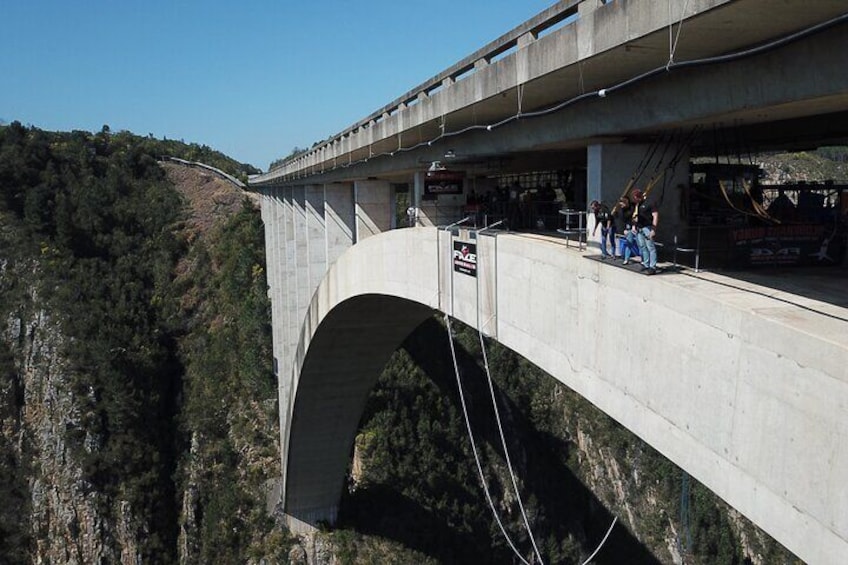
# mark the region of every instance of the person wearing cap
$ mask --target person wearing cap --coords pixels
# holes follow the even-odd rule
[[[601,226],[601,234],[600,247],[602,255],[602,259],[605,260],[615,254],[615,233],[612,227],[612,218],[608,208],[597,200],[593,200],[590,204],[591,211],[595,214],[595,225],[592,232],[593,238],[599,225]],[[607,251],[607,241],[610,241],[610,252]]]
[[[630,196],[633,203],[633,220],[636,230],[637,241],[642,259],[642,270],[651,275],[656,274],[657,260],[657,252],[654,240],[658,223],[658,212],[655,207],[646,203],[646,197],[640,189],[635,189]]]

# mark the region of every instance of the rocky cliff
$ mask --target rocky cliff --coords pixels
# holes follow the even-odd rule
[[[143,147],[158,142],[125,134],[50,134],[17,126],[0,129],[0,376],[0,561],[4,563],[134,564],[139,563],[279,562],[290,546],[286,531],[266,510],[267,484],[279,475],[276,396],[268,349],[270,343],[260,215],[235,185],[204,169],[152,161]]]

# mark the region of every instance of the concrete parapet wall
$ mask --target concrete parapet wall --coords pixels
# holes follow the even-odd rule
[[[761,296],[683,275],[640,277],[628,271],[585,260],[553,242],[530,244],[522,238],[504,237],[498,243],[498,341],[525,356],[603,410],[675,462],[804,559],[812,563],[836,563],[848,547],[848,514],[843,480],[848,474],[848,458],[841,447],[848,439],[848,323]]]
[[[479,279],[452,270],[451,235],[428,228],[398,230],[368,238],[340,257],[319,286],[308,309],[295,364],[296,397],[291,405],[291,450],[287,455],[286,509],[296,515],[314,516],[335,511],[358,417],[376,373],[369,350],[371,338],[380,343],[379,358],[407,335],[391,336],[391,331],[410,332],[430,311],[446,310],[473,327],[480,321],[487,333],[569,386],[663,453],[806,561],[813,563],[838,563],[848,552],[848,452],[848,324],[843,316],[829,316],[741,289],[716,275],[665,274],[649,278],[587,259],[558,239],[524,235],[481,236],[476,248]],[[328,423],[314,414],[347,414]],[[340,391],[341,383],[352,387],[349,401]],[[335,404],[330,413],[324,409],[329,397]]]

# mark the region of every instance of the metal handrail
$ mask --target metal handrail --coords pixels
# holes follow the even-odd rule
[[[578,238],[578,248],[581,252],[587,244],[585,241],[586,229],[584,225],[583,219],[587,212],[580,210],[567,209],[565,210],[559,210],[558,213],[566,217],[566,229],[558,228],[556,231],[561,234],[566,235],[566,247],[570,239],[568,236],[577,234]],[[578,218],[578,225],[576,230],[571,228],[571,217],[576,215]]]

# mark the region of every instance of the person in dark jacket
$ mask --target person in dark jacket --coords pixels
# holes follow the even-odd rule
[[[633,209],[627,197],[622,197],[613,209],[612,214],[612,223],[615,235],[619,235],[618,254],[623,260],[623,264],[628,265],[631,257],[640,255],[636,241],[636,235],[632,227],[632,221]]]
[[[642,270],[651,275],[656,274],[657,258],[657,250],[654,242],[658,221],[658,211],[654,206],[647,204],[645,196],[641,190],[637,189],[632,192],[633,212],[632,220],[635,224],[637,241],[642,259]]]

